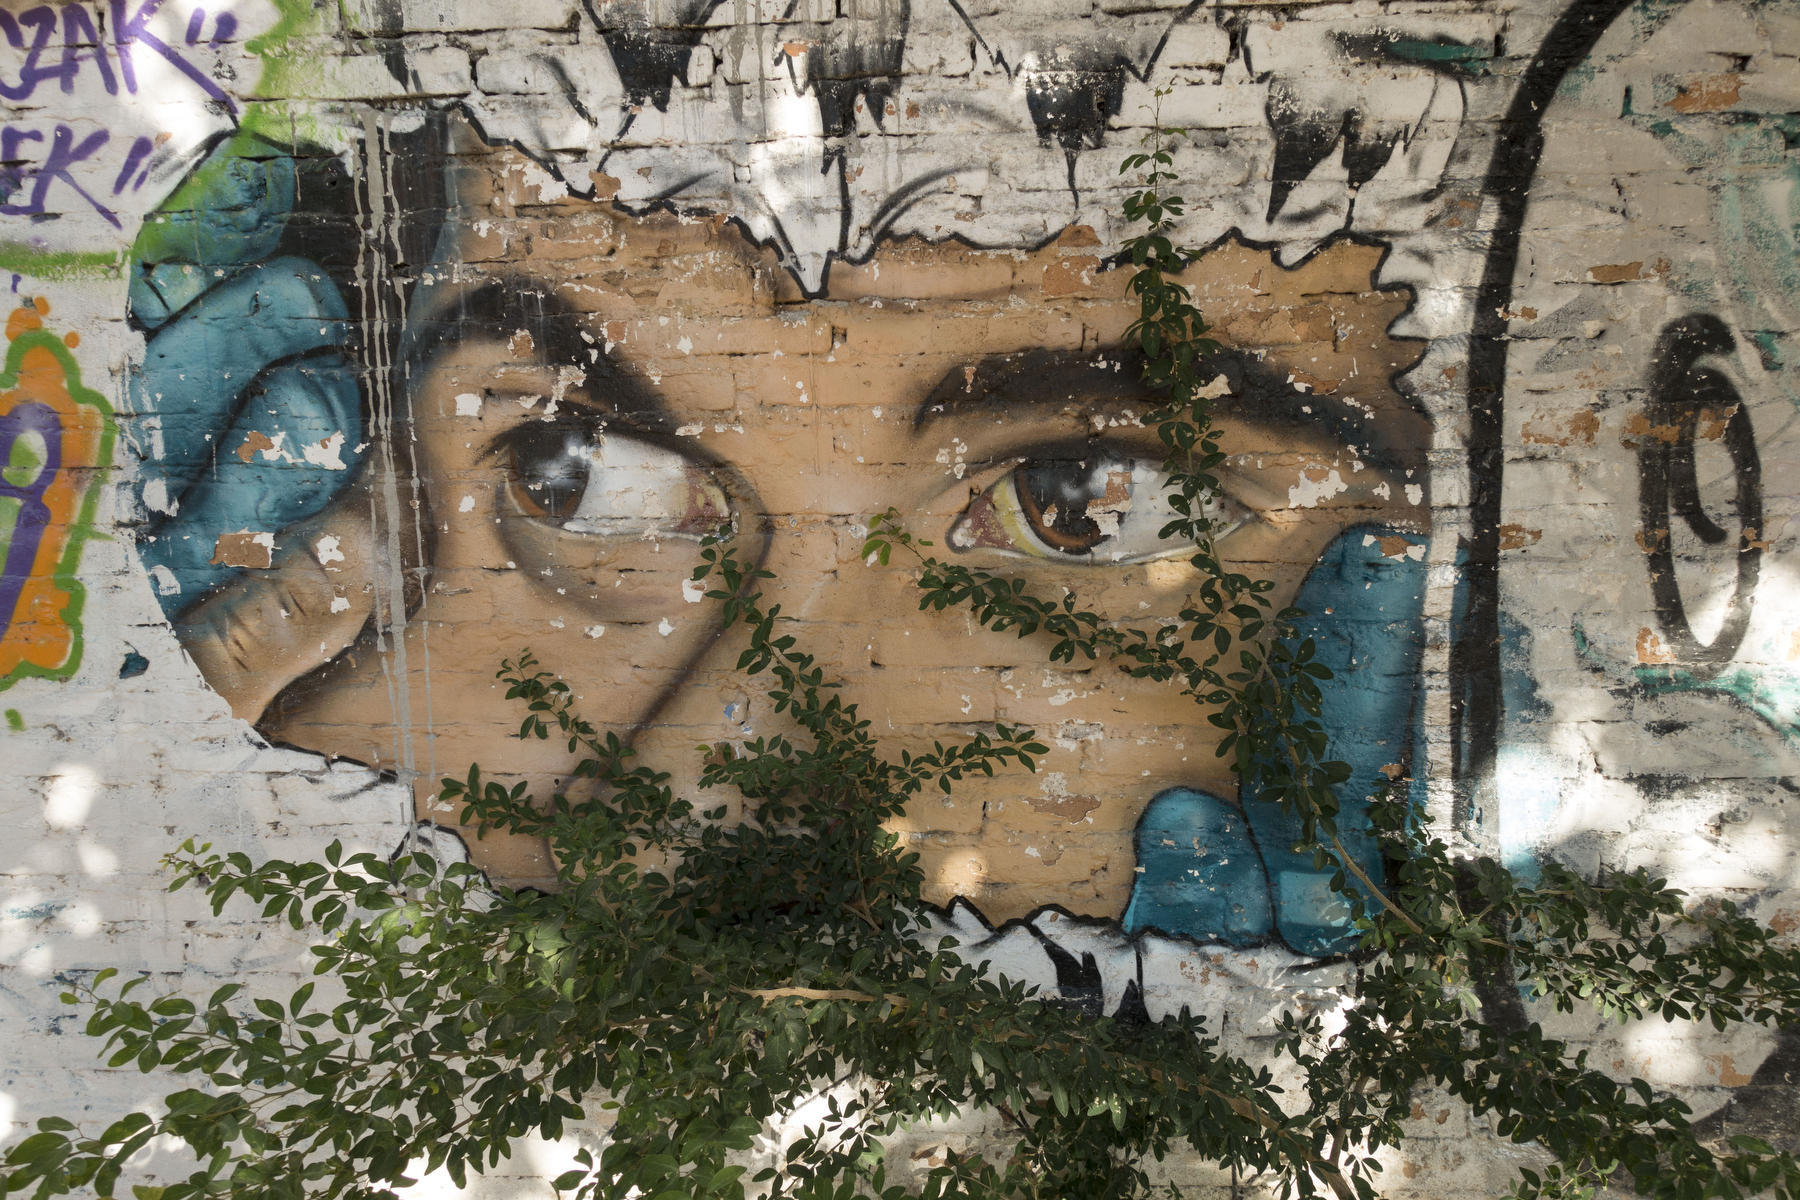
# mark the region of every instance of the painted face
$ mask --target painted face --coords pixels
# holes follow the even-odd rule
[[[1200,582],[1181,545],[1165,543],[1160,442],[1141,417],[1154,405],[1121,347],[1136,306],[1078,229],[1034,253],[891,242],[863,266],[834,266],[825,296],[807,299],[766,254],[719,220],[622,216],[588,202],[533,203],[500,187],[462,197],[468,218],[409,315],[411,477],[397,488],[419,580],[402,636],[384,647],[365,639],[286,692],[261,718],[274,739],[383,766],[410,762],[420,773],[420,815],[447,824],[431,784],[473,762],[547,783],[571,765],[558,746],[514,739],[518,718],[492,677],[501,659],[527,648],[572,684],[590,721],[628,733],[641,756],[685,786],[699,771],[695,747],[782,731],[757,684],[734,671],[742,640],[688,581],[705,534],[735,530],[742,556],[775,573],[764,593],[895,750],[999,721],[1033,726],[1052,748],[1037,772],[971,782],[905,817],[938,900],[963,894],[998,919],[1051,901],[1083,913],[1118,915],[1134,882],[1134,830],[1151,797],[1175,787],[1236,794],[1204,714],[1168,687],[1134,681],[1110,666],[1052,667],[1038,644],[978,629],[963,612],[921,613],[912,562],[868,565],[859,556],[868,517],[891,506],[939,554],[984,570],[1019,575],[1040,596],[1076,595],[1115,621],[1148,625],[1177,616]],[[1388,381],[1414,354],[1383,335],[1406,297],[1371,289],[1377,250],[1344,245],[1288,272],[1261,252],[1227,243],[1196,261],[1186,279],[1234,351],[1220,362],[1218,413],[1229,458],[1215,507],[1226,557],[1276,579],[1285,600],[1348,529],[1368,560],[1417,564],[1425,543],[1424,420],[1399,402]],[[539,846],[476,843],[476,859],[516,883],[549,873]]]

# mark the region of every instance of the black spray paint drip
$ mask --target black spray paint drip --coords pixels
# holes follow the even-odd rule
[[[857,103],[865,103],[877,126],[884,129],[887,106],[898,88],[911,12],[910,0],[842,0],[839,19],[811,27],[806,38],[811,44],[802,58],[806,78],[797,81],[798,90],[814,92],[819,106],[823,132],[829,138],[844,138],[854,133]]]
[[[674,82],[686,84],[689,59],[707,31],[707,21],[721,0],[674,0],[668,13],[654,15],[647,4],[634,0],[585,0],[585,7],[611,55],[630,104],[650,104],[666,112]]]
[[[1052,963],[1056,972],[1059,997],[1065,1003],[1091,1017],[1103,1016],[1104,986],[1095,956],[1090,952],[1084,952],[1079,960],[1067,949],[1057,944],[1033,925],[1026,925]]]
[[[1128,76],[1126,62],[1118,60],[1106,65],[1034,69],[1026,74],[1026,97],[1029,112],[1041,142],[1059,144],[1065,155],[1070,191],[1075,193],[1075,163],[1082,150],[1097,149],[1103,144],[1110,120],[1119,113]]]
[[[1300,183],[1341,144],[1351,195],[1379,172],[1414,129],[1410,122],[1393,120],[1375,121],[1353,103],[1318,105],[1284,82],[1272,79],[1264,110],[1275,141],[1270,198],[1265,219],[1273,221]],[[1463,72],[1484,53],[1483,49],[1446,39],[1419,39],[1381,30],[1374,33],[1336,35],[1334,39],[1347,59],[1411,64],[1449,75]],[[1315,214],[1300,212],[1288,215],[1302,221]]]
[[[1266,114],[1275,139],[1270,198],[1265,218],[1271,221],[1281,211],[1295,188],[1341,143],[1350,188],[1354,189],[1369,181],[1390,157],[1404,130],[1390,123],[1368,124],[1359,110],[1307,109],[1296,94],[1283,84],[1272,84],[1266,103]],[[1300,221],[1313,214],[1301,212],[1288,215]]]

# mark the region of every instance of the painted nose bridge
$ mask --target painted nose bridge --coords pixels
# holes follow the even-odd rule
[[[760,548],[738,547],[737,561],[771,571],[773,577],[751,581],[762,612],[780,606],[772,637],[795,636],[794,651],[811,655],[828,681],[859,675],[858,662],[868,663],[867,621],[875,620],[872,601],[856,583],[854,550],[860,545],[849,522],[809,516],[771,518]],[[703,809],[725,803],[726,797],[694,793],[701,763],[695,747],[745,741],[775,733],[792,734],[790,722],[776,714],[766,694],[775,681],[768,672],[749,677],[736,665],[751,641],[746,626],[742,623],[716,632],[670,682],[667,698],[632,734],[639,762],[672,774],[671,785]],[[708,599],[683,614],[684,619],[718,621],[720,600]],[[716,591],[720,583],[716,575],[707,584]]]
[[[847,573],[859,566],[846,548],[852,534],[846,523],[809,513],[778,518],[771,529],[763,566],[774,577],[760,581],[766,605],[781,604],[781,618],[804,625],[840,623],[857,618],[857,608],[847,603],[855,587],[845,588]]]

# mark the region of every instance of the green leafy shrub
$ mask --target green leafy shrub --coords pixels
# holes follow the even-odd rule
[[[1268,586],[1219,558],[1206,512],[1222,457],[1200,375],[1213,344],[1176,275],[1181,261],[1164,228],[1180,211],[1164,153],[1154,149],[1125,163],[1149,177],[1128,211],[1146,230],[1129,248],[1148,385],[1167,398],[1158,414],[1176,515],[1163,534],[1191,539],[1204,582],[1178,624],[1121,629],[1081,606],[940,560],[890,512],[872,523],[867,555],[915,554],[924,608],[966,607],[985,627],[1047,641],[1052,660],[1102,660],[1185,691],[1226,731],[1221,753],[1269,774],[1259,802],[1283,804],[1351,909],[1362,944],[1339,1031],[1302,1012],[1283,1017],[1277,1051],[1303,1088],[1281,1095],[1269,1067],[1223,1054],[1215,1032],[1184,1012],[1151,1024],[1084,1015],[989,974],[922,936],[922,873],[888,824],[921,795],[1003,768],[1029,769],[1044,750],[1029,731],[1001,726],[925,753],[890,754],[794,635],[727,543],[707,547],[697,577],[747,643],[738,668],[761,679],[790,731],[708,750],[701,786],[743,796],[745,819],[730,826],[574,712],[569,687],[526,655],[502,668],[526,738],[560,738],[580,761],[570,791],[540,798],[471,770],[443,787],[471,824],[546,840],[559,867],[555,892],[489,888],[472,868],[414,855],[258,863],[190,843],[172,858],[175,887],[204,886],[217,912],[239,895],[318,936],[317,966],[342,996],[317,1003],[310,983],[287,998],[136,999],[137,979],[112,992],[105,972],[77,995],[110,1062],[190,1076],[157,1118],[134,1113],[93,1134],[52,1116],[5,1155],[0,1196],[112,1195],[128,1158],[159,1134],[185,1141],[201,1164],[189,1178],[139,1192],[163,1200],[197,1197],[389,1197],[422,1167],[458,1181],[496,1166],[527,1133],[555,1138],[604,1111],[610,1140],[553,1184],[576,1197],[739,1197],[756,1188],[795,1199],[1136,1197],[1153,1191],[1146,1163],[1190,1153],[1303,1195],[1374,1196],[1381,1150],[1402,1140],[1419,1089],[1440,1088],[1553,1162],[1518,1172],[1517,1196],[1582,1196],[1610,1181],[1664,1197],[1800,1196],[1800,1164],[1752,1138],[1709,1148],[1678,1101],[1606,1075],[1533,1023],[1506,1030],[1483,1022],[1482,996],[1525,989],[1563,1010],[1594,1003],[1611,1016],[1788,1024],[1800,999],[1800,953],[1726,904],[1696,906],[1643,872],[1589,882],[1551,863],[1530,888],[1490,861],[1455,857],[1399,795],[1376,797],[1369,811],[1388,871],[1375,879],[1342,847],[1335,791],[1348,769],[1325,758],[1318,665]],[[1004,1133],[989,1153],[954,1152],[913,1180],[890,1172],[883,1140],[921,1122],[974,1110],[996,1116]],[[755,1173],[744,1164],[768,1125],[802,1109],[816,1114]]]

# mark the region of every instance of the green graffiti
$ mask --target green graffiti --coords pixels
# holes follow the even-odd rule
[[[319,56],[293,44],[309,36],[341,33],[352,22],[344,4],[317,3],[313,0],[272,0],[279,16],[267,31],[246,41],[245,49],[261,59],[262,71],[250,95],[259,98],[246,105],[239,122],[240,131],[287,143],[302,140],[317,144],[330,144],[330,127],[315,115],[291,104],[284,98],[316,95],[320,80]]]
[[[1789,672],[1779,676],[1761,675],[1744,666],[1735,667],[1711,677],[1702,677],[1675,666],[1640,666],[1633,669],[1634,680],[1651,695],[1686,693],[1712,694],[1731,698],[1746,707],[1782,734],[1788,741],[1800,743],[1800,678]]]
[[[304,32],[315,31],[318,27],[322,6],[314,4],[311,0],[272,0],[279,17],[270,29],[246,41],[245,49],[251,53],[266,58],[280,55],[289,39]]]
[[[21,713],[16,709],[6,709],[5,714],[6,723],[9,729],[16,732],[24,730],[24,721]]]
[[[31,276],[36,279],[61,281],[117,278],[123,262],[123,256],[115,251],[49,251],[18,242],[0,241],[0,269]]]
[[[1676,665],[1628,665],[1608,656],[1596,648],[1577,619],[1572,632],[1575,651],[1581,661],[1617,681],[1631,683],[1644,695],[1700,694],[1724,698],[1736,702],[1759,717],[1790,742],[1800,745],[1800,671],[1770,667],[1759,669],[1743,665],[1733,666],[1707,677]]]
[[[146,220],[130,253],[134,263],[172,263],[235,267],[272,256],[297,195],[292,149],[242,130],[214,147],[208,156]],[[191,282],[195,294],[215,281],[204,273]],[[159,280],[159,291],[169,285]]]
[[[66,679],[79,668],[82,654],[81,614],[86,592],[76,574],[84,542],[96,535],[91,525],[106,471],[110,467],[114,434],[113,414],[103,395],[84,386],[71,349],[76,336],[60,337],[42,327],[48,306],[40,299],[14,311],[5,324],[9,347],[0,381],[0,580],[0,691],[22,678]]]
[[[1740,110],[1731,96],[1720,96],[1719,108],[1674,115],[1667,110],[1679,97],[1660,94],[1650,106],[1656,115],[1638,111],[1642,97],[1629,97],[1623,118],[1658,139],[1677,161],[1710,180],[1719,270],[1677,279],[1674,288],[1698,307],[1717,308],[1721,292],[1740,315],[1736,323],[1751,336],[1769,373],[1768,383],[1800,410],[1800,394],[1781,367],[1784,357],[1775,350],[1776,334],[1757,335],[1754,331],[1791,329],[1800,318],[1800,156],[1800,116]]]
[[[1492,54],[1490,47],[1445,41],[1399,38],[1387,45],[1388,54],[1401,60],[1423,64],[1449,66],[1474,75],[1486,74]]]

